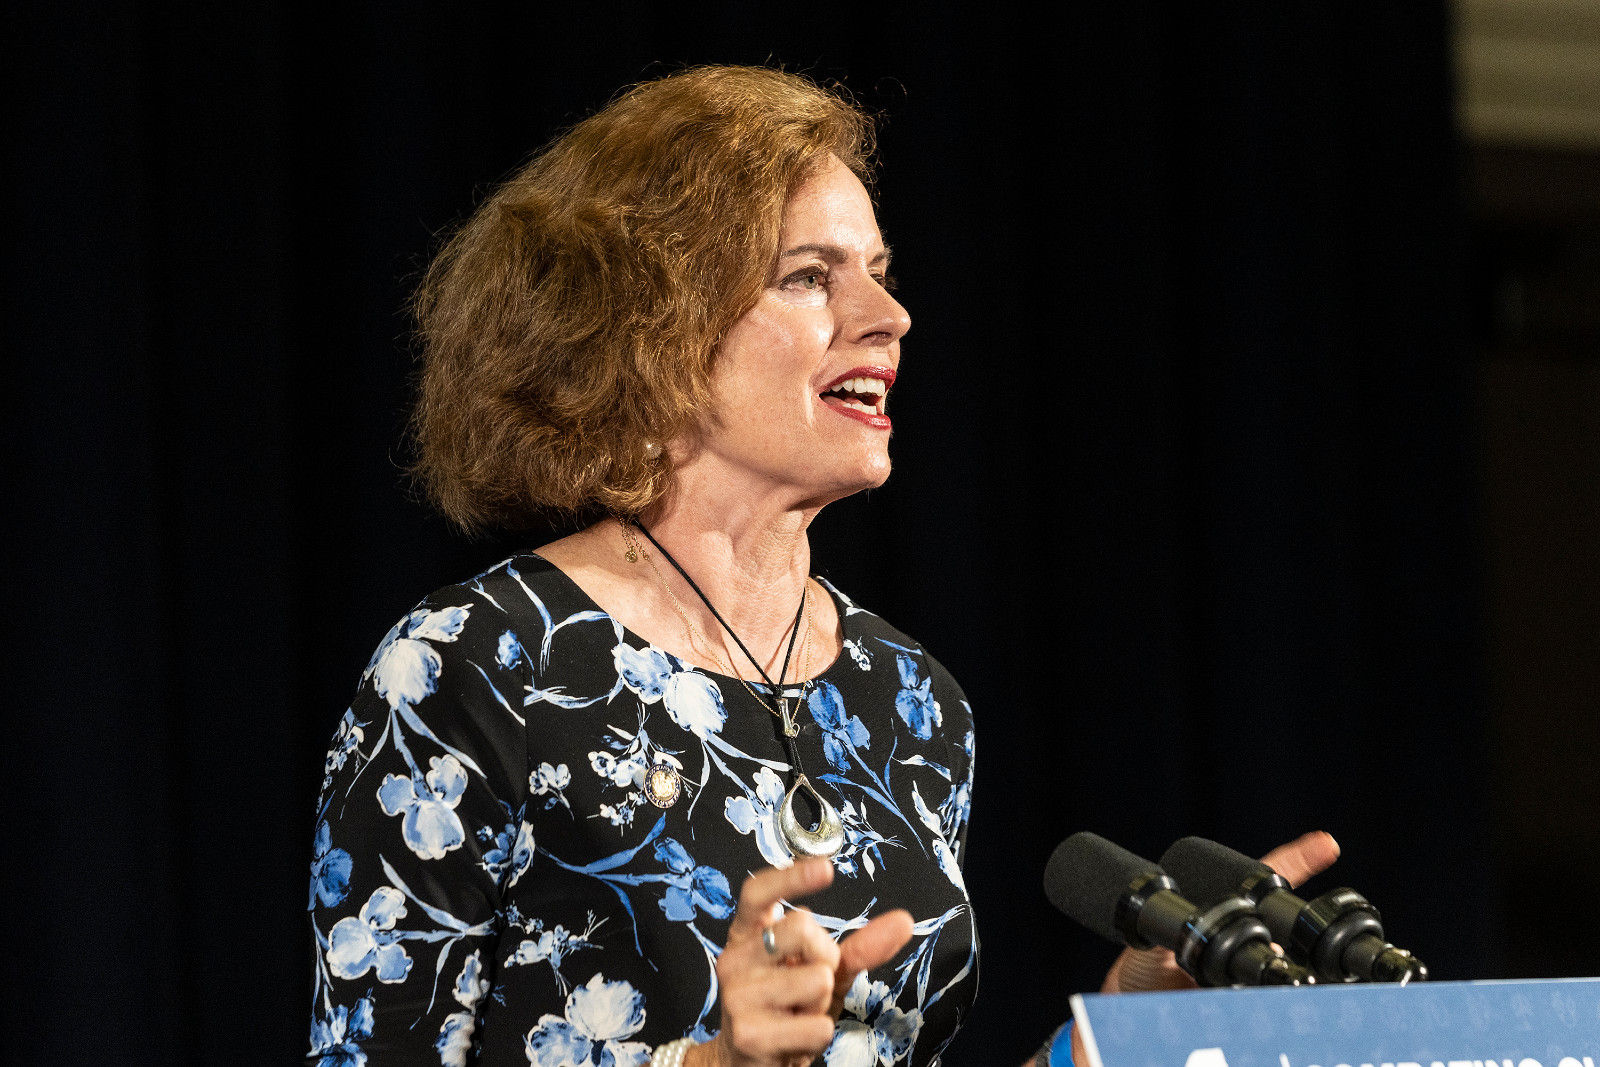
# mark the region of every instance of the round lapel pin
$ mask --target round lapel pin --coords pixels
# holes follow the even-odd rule
[[[682,789],[682,779],[677,769],[665,762],[653,765],[646,774],[644,784],[644,793],[649,802],[658,808],[665,809],[672,807],[680,797]]]

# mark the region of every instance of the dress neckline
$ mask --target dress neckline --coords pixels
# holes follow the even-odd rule
[[[623,624],[600,605],[569,575],[536,551],[528,551],[522,554],[537,560],[551,570],[579,598],[592,609],[598,611],[620,627],[626,638],[644,647],[654,648],[683,662],[687,668],[708,677],[737,685],[742,682],[762,691],[766,690],[766,684],[759,680],[747,680],[699,666],[665,649],[661,648]],[[844,601],[842,595],[820,576],[811,575],[812,579],[829,595],[837,611],[843,638],[839,652],[826,667],[809,678],[786,683],[782,687],[784,697],[793,696],[789,691],[807,684],[828,680],[850,660],[843,645],[857,639],[850,621],[852,606]]]

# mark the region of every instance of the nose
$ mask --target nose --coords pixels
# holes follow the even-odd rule
[[[902,338],[910,330],[911,320],[906,309],[870,274],[862,274],[859,284],[859,294],[851,303],[846,324],[847,337],[856,344],[871,347],[886,347]]]

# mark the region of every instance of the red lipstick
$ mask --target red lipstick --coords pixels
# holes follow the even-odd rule
[[[825,406],[837,413],[854,419],[874,429],[887,430],[891,428],[891,419],[883,413],[888,387],[892,385],[896,377],[895,369],[884,366],[860,366],[844,372],[831,381],[818,396]],[[828,395],[853,379],[869,379],[882,382],[885,388],[882,395],[865,394],[861,395],[849,394],[850,399],[860,402],[872,403],[876,410],[866,411],[847,402],[846,397]]]
[[[825,393],[837,387],[844,382],[856,378],[875,378],[884,381],[887,386],[892,386],[897,376],[896,371],[891,367],[874,365],[854,368],[839,375],[825,386],[821,391]]]

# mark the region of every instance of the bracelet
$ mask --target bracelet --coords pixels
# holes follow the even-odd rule
[[[656,1047],[649,1062],[650,1067],[682,1067],[688,1050],[696,1044],[694,1039],[685,1037],[675,1040]]]

